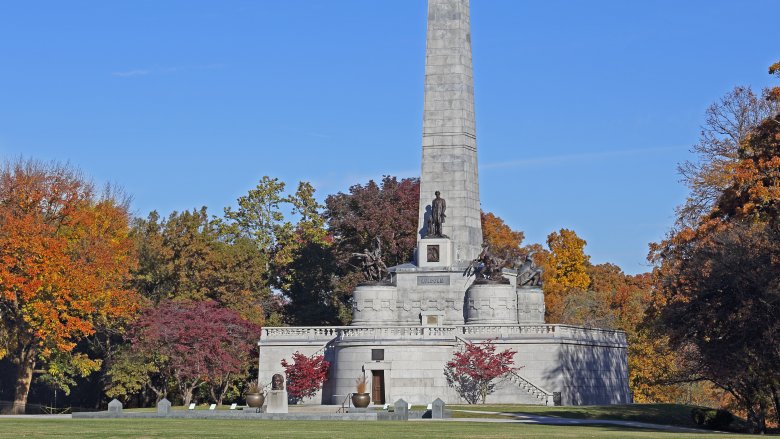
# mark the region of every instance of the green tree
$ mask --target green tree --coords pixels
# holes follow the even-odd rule
[[[166,299],[187,300],[213,300],[225,307],[235,310],[251,321],[262,324],[274,310],[274,302],[267,284],[268,275],[266,268],[268,258],[250,238],[226,232],[226,228],[220,219],[210,217],[204,207],[198,210],[171,213],[165,220],[161,220],[156,212],[152,212],[147,218],[134,221],[133,234],[138,249],[139,265],[133,272],[132,284],[136,290],[155,304]]]
[[[286,183],[266,176],[245,196],[239,197],[237,210],[225,209],[225,222],[223,228],[227,235],[250,239],[266,259],[267,275],[265,279],[266,287],[280,292],[282,297],[270,297],[280,300],[281,315],[272,316],[271,324],[286,323],[300,325],[308,325],[340,323],[344,314],[345,300],[333,291],[332,283],[335,270],[330,238],[325,227],[326,221],[322,212],[323,206],[316,200],[314,187],[309,182],[300,182],[294,194],[285,193]]]

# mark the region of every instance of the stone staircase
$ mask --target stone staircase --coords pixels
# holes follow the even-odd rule
[[[546,390],[534,384],[530,381],[515,372],[511,372],[507,374],[507,380],[525,392],[531,397],[531,401],[528,403],[551,406],[554,405],[553,393]]]
[[[524,399],[523,403],[540,405],[553,406],[554,404],[554,397],[553,393],[546,390],[534,384],[534,383],[518,374],[516,371],[510,371],[506,376],[505,381],[510,383],[521,390],[529,397]],[[470,341],[459,336],[455,336],[455,341],[457,346],[461,346],[465,344],[470,344]]]

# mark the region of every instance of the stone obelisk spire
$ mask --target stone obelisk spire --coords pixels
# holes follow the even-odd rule
[[[429,0],[427,38],[425,88],[419,226],[422,237],[426,232],[426,215],[437,190],[446,201],[446,219],[442,232],[454,241],[454,263],[470,261],[481,252],[482,234],[480,218],[480,201],[477,162],[469,0]]]

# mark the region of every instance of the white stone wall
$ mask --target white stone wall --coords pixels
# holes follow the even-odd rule
[[[463,402],[446,383],[443,373],[445,364],[466,340],[477,342],[492,339],[501,350],[510,349],[517,351],[515,359],[519,375],[548,392],[561,392],[563,405],[629,403],[628,374],[625,334],[618,331],[608,331],[559,325],[505,325],[501,326],[397,327],[362,327],[328,328],[333,336],[326,357],[332,362],[330,378],[323,391],[314,401],[326,404],[340,404],[344,397],[355,390],[355,379],[365,371],[369,378],[372,370],[383,370],[385,375],[385,401],[390,402],[402,398],[414,404],[426,404],[439,397],[449,404]],[[321,334],[307,335],[306,329],[323,332],[323,328],[265,328],[260,348],[261,374],[268,382],[273,373],[280,370],[279,361],[290,356],[296,350],[308,355],[316,352],[328,342],[319,338]],[[487,400],[494,403],[545,403],[534,398],[510,380],[504,380]],[[384,360],[376,362],[371,359],[371,349],[384,349]]]

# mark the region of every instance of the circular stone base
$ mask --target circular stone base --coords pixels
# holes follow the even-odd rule
[[[508,284],[498,283],[474,283],[466,292],[466,325],[517,324],[517,295],[514,287]]]
[[[396,308],[391,308],[391,304],[395,304],[397,294],[396,287],[390,284],[377,283],[375,284],[361,284],[356,287],[353,293],[353,298],[354,304],[352,326],[362,326],[393,325],[397,321]]]

